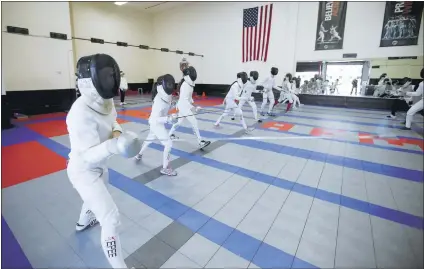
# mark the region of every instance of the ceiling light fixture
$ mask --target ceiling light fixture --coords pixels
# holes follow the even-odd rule
[[[129,2],[114,2],[114,4],[120,6],[125,4]]]

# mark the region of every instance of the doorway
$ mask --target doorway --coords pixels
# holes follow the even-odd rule
[[[353,91],[352,96],[361,95],[360,90],[361,81],[364,63],[365,62],[359,62],[333,63],[329,62],[331,63],[327,63],[326,70],[326,78],[329,82],[330,85],[337,83],[336,87],[337,87],[335,94],[338,95],[350,96],[352,88],[352,81],[357,78],[357,88],[358,88],[357,92]]]

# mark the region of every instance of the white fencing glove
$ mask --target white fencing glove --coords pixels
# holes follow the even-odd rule
[[[169,115],[168,116],[167,122],[171,124],[174,124],[178,122],[178,114],[174,113]]]
[[[142,145],[141,141],[135,133],[131,132],[123,132],[118,138],[114,138],[110,140],[110,143],[108,143],[108,149],[111,153],[116,154],[118,154],[126,158],[131,158],[137,155],[141,149]]]

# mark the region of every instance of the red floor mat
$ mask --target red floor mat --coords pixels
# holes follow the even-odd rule
[[[66,168],[66,160],[62,157],[35,141],[2,147],[2,188],[6,188],[21,183],[62,170]]]
[[[28,118],[16,119],[18,121],[23,121],[36,120],[52,118],[62,117],[66,117],[67,113],[63,112],[56,112],[58,113],[43,114],[39,115],[29,116]]]
[[[125,109],[127,110],[119,111],[118,114],[120,115],[133,117],[143,119],[148,119],[150,115],[150,112],[143,111],[139,109]]]
[[[46,137],[52,137],[64,135],[68,134],[67,128],[65,120],[54,120],[52,121],[27,124],[26,127]]]
[[[213,106],[222,105],[223,101],[223,99],[221,98],[215,98],[211,99],[195,99],[194,102],[196,105],[203,106]]]

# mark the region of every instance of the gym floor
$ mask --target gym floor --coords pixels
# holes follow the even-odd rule
[[[264,123],[256,125],[248,103],[243,109],[248,125],[255,125],[256,129],[248,137],[276,136],[280,139],[219,140],[233,136],[244,136],[238,120],[224,119],[219,129],[212,125],[223,111],[222,98],[198,98],[195,102],[206,109],[197,117],[202,136],[213,143],[199,152],[188,121],[176,131],[177,136],[191,141],[174,141],[171,165],[180,173],[175,177],[162,176],[159,172],[162,158],[162,146],[154,142],[139,163],[117,156],[109,160],[110,190],[121,213],[121,239],[126,262],[129,267],[144,268],[316,268],[423,268],[423,137],[413,131],[400,130],[402,119],[386,120],[387,111],[333,108],[303,105],[300,109],[285,114],[282,107],[276,109],[277,117],[264,119]],[[69,145],[64,112],[33,117],[15,122],[19,126],[2,132],[2,260],[4,268],[110,268],[100,246],[100,225],[79,233],[74,231],[82,202],[68,180],[65,169]],[[147,136],[150,97],[128,96],[126,109],[118,109],[119,120],[124,129],[138,132],[143,137]],[[423,116],[416,115],[415,122],[422,126]]]

